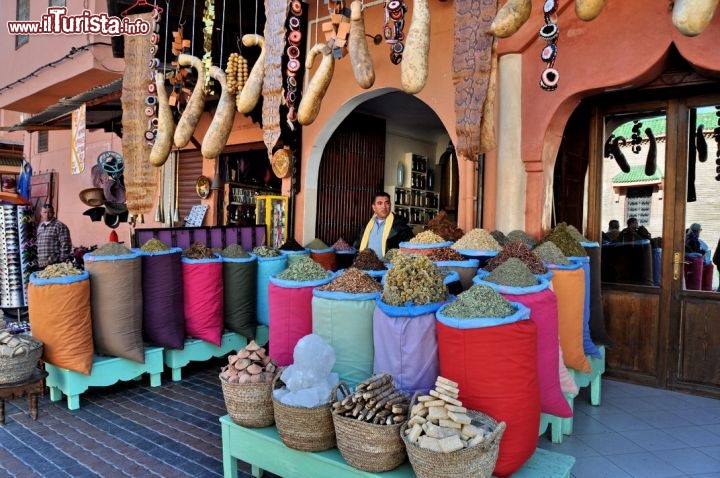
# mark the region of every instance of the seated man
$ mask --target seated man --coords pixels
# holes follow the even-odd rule
[[[628,219],[626,228],[622,230],[619,236],[619,241],[628,242],[646,239],[650,240],[651,235],[647,229],[643,226],[639,226],[637,218],[632,217]]]
[[[602,235],[603,242],[613,242],[617,240],[620,235],[619,221],[615,220],[609,220],[609,227],[607,232],[603,232]]]
[[[407,241],[413,237],[412,231],[403,217],[398,216],[391,212],[390,195],[384,192],[379,192],[375,194],[372,204],[373,216],[366,226],[359,242],[358,250],[363,250],[366,248],[372,248],[381,260],[388,250],[394,248],[398,248],[400,243]]]

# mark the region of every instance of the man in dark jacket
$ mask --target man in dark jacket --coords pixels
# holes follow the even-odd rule
[[[720,240],[719,238],[713,257],[713,263],[714,263],[719,274],[720,276]],[[717,291],[720,292],[720,286],[719,284]]]
[[[381,192],[377,192],[373,198],[372,207],[374,214],[366,226],[360,240],[359,250],[370,248],[374,250],[381,260],[388,250],[394,248],[398,248],[400,243],[407,241],[413,237],[412,231],[404,218],[396,215],[391,212],[391,205],[389,193]]]

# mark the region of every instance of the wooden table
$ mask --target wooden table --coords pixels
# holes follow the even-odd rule
[[[0,425],[5,425],[5,400],[17,398],[27,395],[29,413],[32,419],[36,420],[38,416],[38,406],[37,395],[44,392],[44,380],[48,374],[45,370],[35,369],[29,378],[24,381],[11,384],[4,384],[0,385]]]

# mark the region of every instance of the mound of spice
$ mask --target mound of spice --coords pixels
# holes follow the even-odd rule
[[[515,257],[525,263],[533,274],[545,274],[547,270],[544,264],[526,244],[518,242],[507,242],[499,254],[488,261],[484,268],[487,271],[492,271],[510,258]]]
[[[420,305],[440,302],[446,299],[448,294],[447,289],[443,282],[443,276],[439,269],[427,256],[419,255],[400,254],[396,257],[392,267],[388,271],[385,278],[385,284],[382,299],[387,304],[397,306],[403,306],[407,304]]]
[[[246,258],[250,257],[246,250],[242,246],[238,244],[231,244],[221,251],[219,253],[221,256],[229,258]]]
[[[357,293],[355,294],[378,292],[382,290],[380,283],[366,273],[359,269],[352,267],[347,269],[337,276],[329,283],[319,287],[317,290],[333,292],[338,292]]]
[[[546,263],[562,265],[567,265],[571,263],[565,256],[555,243],[549,241],[543,243],[536,247],[533,251],[539,259]]]
[[[502,318],[513,314],[517,311],[508,301],[492,288],[488,286],[479,284],[475,284],[467,290],[459,294],[455,300],[443,309],[443,315],[456,318]]]
[[[453,249],[460,250],[496,251],[501,249],[501,247],[497,240],[485,230],[480,228],[474,228],[466,233],[466,234],[451,246]]]
[[[455,250],[449,247],[444,247],[442,248],[438,248],[432,251],[428,256],[433,262],[446,261],[460,261],[465,260],[463,256]]]
[[[590,242],[576,227],[572,225],[568,225],[567,230],[571,237],[572,237],[576,240],[581,243],[584,242]]]
[[[341,236],[333,245],[332,247],[337,251],[352,251],[353,247],[348,244]]]
[[[214,254],[212,249],[208,248],[205,244],[199,241],[195,241],[189,248],[183,250],[182,255],[190,259],[203,259],[214,258]]]
[[[314,238],[312,241],[305,245],[305,249],[306,248],[313,250],[316,250],[327,249],[329,246],[319,238]]]
[[[267,353],[266,349],[260,346],[253,340],[245,347],[234,354],[228,355],[228,365],[222,367],[220,377],[230,383],[271,383],[278,367]]]
[[[288,251],[302,251],[306,249],[301,245],[293,238],[289,238],[279,249],[281,250]]]
[[[524,231],[520,230],[514,230],[508,233],[506,237],[506,241],[517,242],[521,242],[530,246],[534,246],[537,244],[537,240]]]
[[[370,377],[356,386],[355,392],[332,404],[332,413],[343,416],[380,425],[390,425],[402,423],[406,420],[410,400],[408,396],[396,389],[391,374],[381,373]]]
[[[429,229],[421,232],[407,242],[414,244],[435,244],[445,242],[443,238]]]
[[[157,252],[166,251],[170,249],[168,245],[161,241],[155,238],[151,238],[143,244],[140,248],[141,251],[146,252]]]
[[[482,279],[501,285],[517,287],[527,287],[537,285],[539,282],[535,276],[530,270],[526,264],[519,259],[513,257],[501,264],[489,274]]]
[[[64,263],[58,263],[50,265],[41,271],[38,272],[34,275],[38,278],[47,279],[72,276],[79,275],[83,272],[81,270],[74,267],[68,262]]]
[[[503,245],[507,242],[507,239],[504,233],[498,230],[494,230],[490,232],[491,236],[496,239],[498,243],[502,246]]]
[[[108,256],[125,255],[132,254],[132,251],[119,243],[115,242],[110,242],[96,249],[88,254],[95,256]]]
[[[458,228],[456,224],[448,219],[446,211],[441,211],[427,223],[426,230],[429,230],[435,233],[441,237],[446,241],[450,241],[454,242],[460,239],[464,233],[462,229]]]
[[[443,377],[438,375],[435,384],[435,388],[429,391],[429,395],[421,395],[411,409],[409,418],[405,431],[409,441],[421,448],[443,453],[449,453],[467,448],[478,446],[493,439],[493,433],[489,423],[473,423],[472,417],[467,414],[467,410],[459,399],[459,384]]]
[[[578,240],[573,237],[568,230],[568,227],[566,223],[562,222],[557,225],[550,233],[546,235],[542,242],[550,241],[556,244],[566,257],[582,257],[587,256],[587,253]]]
[[[376,253],[372,249],[366,248],[358,253],[353,262],[352,267],[363,270],[376,270],[374,271],[386,270],[385,264],[378,258]]]
[[[397,248],[393,248],[388,250],[387,250],[385,255],[382,260],[385,263],[392,263],[395,257],[399,254],[401,254],[400,250]]]
[[[276,249],[265,246],[257,246],[251,251],[259,257],[276,257],[280,255],[280,254]]]
[[[279,279],[302,282],[319,280],[328,278],[328,273],[321,265],[314,261],[308,256],[300,256],[287,269],[276,276]]]

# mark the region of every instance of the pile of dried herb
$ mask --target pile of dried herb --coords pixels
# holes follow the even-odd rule
[[[352,267],[363,270],[376,270],[374,271],[386,270],[386,266],[377,256],[374,250],[367,248],[358,253],[353,262]]]
[[[435,262],[444,261],[460,261],[465,260],[463,256],[455,250],[449,247],[445,247],[441,248],[438,248],[432,251],[428,256],[431,260]]]
[[[446,211],[441,211],[427,223],[426,230],[429,230],[435,233],[441,237],[446,241],[456,241],[462,237],[464,233],[462,229],[458,228],[457,225],[448,219]]]
[[[337,251],[349,251],[353,250],[352,246],[350,246],[341,236],[333,245],[332,247]]]
[[[143,244],[140,248],[141,251],[146,252],[157,252],[166,251],[171,248],[163,242],[155,238],[151,238]]]
[[[474,228],[466,233],[466,234],[451,246],[453,249],[460,250],[469,250],[492,251],[500,250],[501,248],[498,242],[486,230],[479,228]]]
[[[270,248],[266,246],[257,246],[251,251],[259,257],[275,257],[281,255],[276,249]]]
[[[392,268],[388,270],[385,279],[384,291],[382,295],[382,300],[389,305],[403,306],[407,304],[420,305],[440,302],[447,298],[447,289],[443,283],[443,276],[438,268],[427,256],[402,254],[396,257]]]
[[[319,280],[328,278],[328,273],[324,268],[314,261],[308,256],[300,255],[287,269],[276,276],[279,279],[302,282]]]
[[[95,256],[115,256],[132,254],[132,251],[119,243],[115,242],[111,242],[104,245],[89,253],[88,254]]]
[[[536,239],[524,231],[520,230],[514,230],[506,235],[506,241],[515,242],[521,242],[530,246],[535,246],[537,243]]]
[[[507,239],[505,235],[502,231],[496,230],[494,230],[490,232],[491,236],[496,239],[498,243],[502,246],[503,245],[507,242]]]
[[[215,257],[213,251],[200,241],[196,241],[187,249],[183,250],[182,255],[190,259],[206,259]]]
[[[557,225],[550,233],[546,235],[542,242],[550,241],[556,244],[566,257],[583,257],[588,255],[585,249],[581,246],[580,242],[573,238],[569,231],[566,223],[562,222]]]
[[[526,264],[533,274],[543,274],[547,272],[547,269],[540,259],[535,254],[526,244],[518,242],[507,242],[504,246],[502,251],[498,255],[494,257],[485,265],[484,269],[488,271],[492,271],[507,260],[513,257],[517,258]]]
[[[301,245],[293,238],[289,238],[279,249],[281,250],[288,251],[302,251],[306,249]]]
[[[378,292],[382,290],[382,286],[373,278],[366,273],[356,268],[351,267],[344,271],[327,284],[317,288],[318,290],[336,292],[359,293],[365,293]]]
[[[443,314],[449,317],[462,318],[502,318],[513,314],[517,311],[508,301],[492,288],[486,285],[476,284],[471,287],[466,291],[459,294],[455,300],[443,309]]]
[[[47,279],[71,276],[75,275],[79,275],[83,272],[79,269],[76,269],[70,262],[66,262],[64,263],[58,263],[50,265],[41,271],[38,272],[34,275],[38,278]]]
[[[401,254],[400,250],[397,248],[392,248],[388,250],[387,250],[385,255],[382,260],[385,263],[392,263],[395,257],[399,254]]]
[[[445,242],[443,238],[429,229],[421,232],[411,239],[409,241],[410,243],[415,244],[435,244]]]
[[[558,247],[553,242],[549,241],[543,243],[536,247],[533,251],[539,259],[546,263],[562,265],[567,265],[571,263]]]
[[[231,244],[221,251],[219,253],[221,256],[229,258],[246,258],[250,257],[249,255],[241,245],[237,244]]]
[[[524,262],[517,258],[512,257],[497,267],[489,274],[483,278],[483,280],[501,285],[517,287],[527,287],[537,285],[539,282],[535,276]]]
[[[313,250],[327,249],[328,245],[324,242],[318,238],[315,238],[304,247]]]
[[[568,225],[567,230],[571,237],[581,243],[584,242],[590,242],[576,227],[572,225]]]

